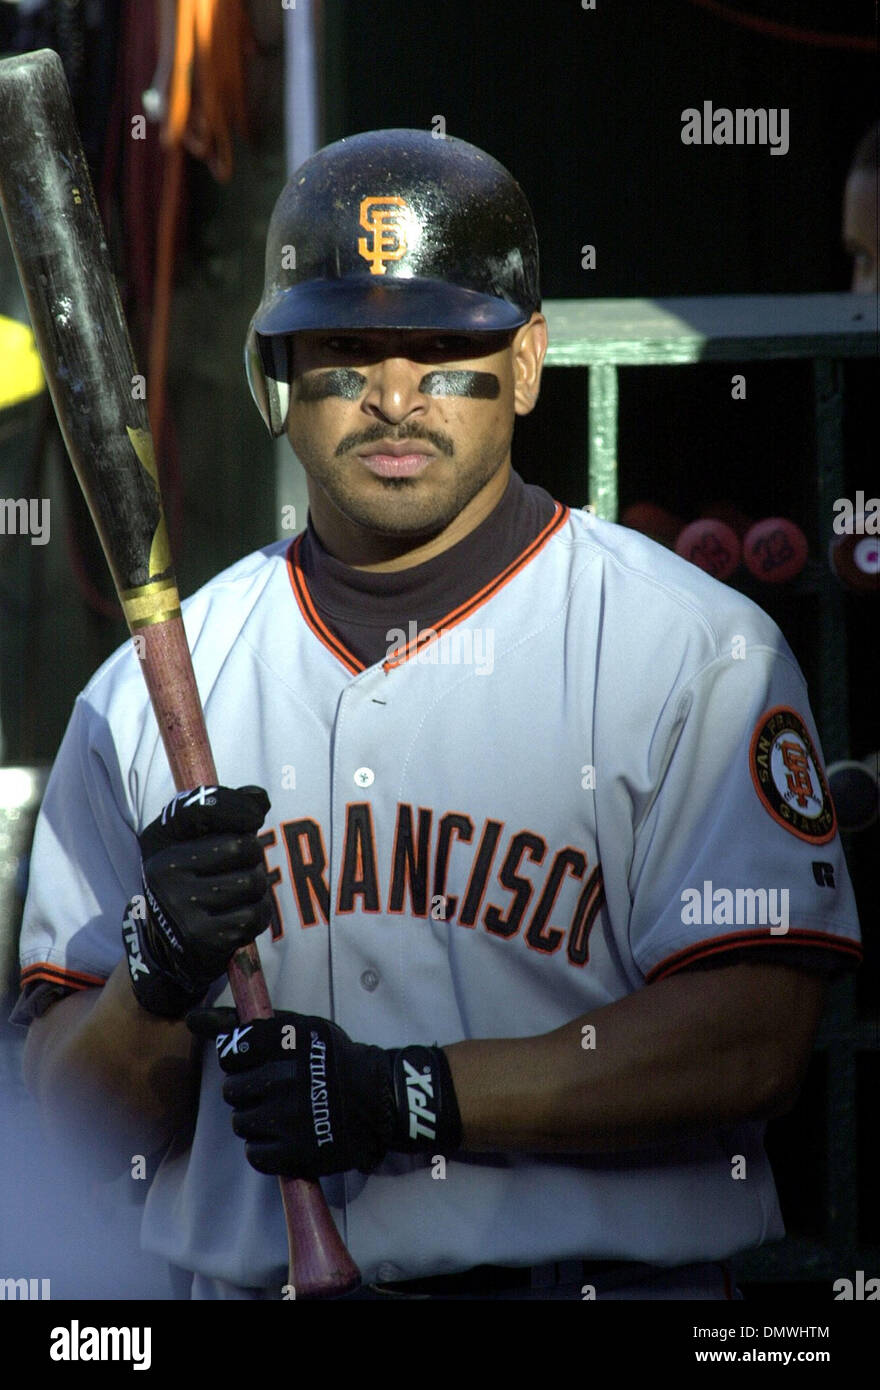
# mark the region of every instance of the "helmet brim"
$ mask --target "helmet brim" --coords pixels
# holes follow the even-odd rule
[[[341,280],[315,279],[279,291],[256,314],[253,327],[264,337],[304,331],[341,330],[437,330],[480,333],[513,330],[528,321],[528,316],[517,306],[508,301],[437,280],[391,276],[381,277],[365,276]]]

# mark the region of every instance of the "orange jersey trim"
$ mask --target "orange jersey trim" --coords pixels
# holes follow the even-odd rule
[[[25,968],[21,973],[21,988],[40,980],[78,990],[104,985],[107,978],[79,971],[67,970],[47,962],[38,962]]]
[[[568,519],[571,509],[556,501],[553,517],[521,554],[487,585],[405,646],[397,649],[382,665],[386,673],[402,664],[418,651],[423,649],[447,630],[461,622],[485,603],[533,559]],[[300,561],[302,533],[292,541],[287,553],[288,573],[295,598],[304,619],[317,638],[343,665],[351,674],[359,674],[367,668],[332,631],[319,615],[309,592]]]
[[[463,621],[485,603],[502,588],[541,551],[549,540],[567,521],[570,508],[556,501],[554,515],[543,529],[519,556],[481,590],[442,618],[433,626],[402,647],[393,652],[383,664],[383,668],[388,672],[407,661],[419,651],[425,649],[443,633]]]
[[[858,962],[862,961],[862,949],[859,943],[826,933],[795,929],[783,935],[772,936],[758,935],[754,932],[738,932],[696,943],[659,963],[646,975],[647,982],[651,983],[675,973],[693,962],[744,947],[751,949],[778,945],[808,946],[837,951]]]
[[[365,665],[355,657],[335,635],[320,617],[311,598],[299,560],[302,535],[295,538],[287,552],[287,564],[289,577],[295,598],[304,619],[317,638],[343,665],[352,674],[358,674],[366,669]]]

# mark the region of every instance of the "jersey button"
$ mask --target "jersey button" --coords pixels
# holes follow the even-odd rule
[[[375,969],[367,969],[361,974],[360,981],[364,989],[370,992],[374,991],[377,987],[381,978]]]
[[[354,781],[357,786],[362,787],[368,787],[375,781],[375,775],[373,770],[368,767],[362,767],[357,769],[354,775]]]

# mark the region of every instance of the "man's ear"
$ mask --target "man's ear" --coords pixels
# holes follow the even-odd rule
[[[523,415],[530,413],[538,398],[543,365],[547,347],[548,333],[546,320],[540,312],[534,312],[528,323],[518,329],[511,344],[514,370],[514,401],[516,414]]]

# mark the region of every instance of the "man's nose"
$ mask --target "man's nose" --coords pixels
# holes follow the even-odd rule
[[[424,368],[403,357],[389,357],[376,364],[370,373],[369,385],[361,404],[372,414],[398,424],[414,415],[422,415],[427,409],[426,397],[419,389],[420,382],[424,374]]]

